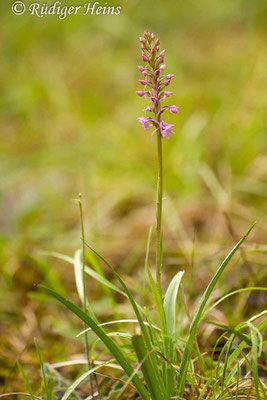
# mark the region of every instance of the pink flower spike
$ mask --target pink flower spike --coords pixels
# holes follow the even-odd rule
[[[142,125],[145,130],[149,129],[149,126],[148,119],[144,117],[140,117],[136,119],[142,124]]]
[[[147,85],[149,82],[145,80],[139,80],[139,82],[143,85]]]
[[[145,68],[141,66],[137,66],[138,70],[142,72],[146,69]]]
[[[174,74],[169,74],[164,77],[169,80],[173,78],[174,76]]]
[[[162,71],[165,70],[166,66],[166,64],[162,64],[160,67],[161,72]]]
[[[169,106],[169,110],[171,114],[178,114],[178,107],[175,105],[171,105],[173,106]]]
[[[142,111],[147,112],[152,112],[152,110],[150,106],[148,106],[148,107],[142,110]]]
[[[170,84],[171,80],[169,80],[171,79],[167,80],[164,82],[163,83],[164,86],[168,86]]]
[[[150,98],[152,102],[156,102],[158,100],[157,97],[153,96],[150,97]]]
[[[138,96],[146,98],[146,93],[142,91],[136,91],[136,92]]]

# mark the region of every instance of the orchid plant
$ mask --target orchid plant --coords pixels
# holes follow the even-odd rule
[[[160,51],[160,43],[153,33],[145,32],[139,39],[141,44],[142,58],[146,65],[138,67],[144,78],[139,80],[140,84],[145,87],[143,91],[137,91],[138,97],[149,98],[150,103],[143,111],[154,116],[137,118],[146,131],[151,125],[153,129],[151,136],[157,135],[158,175],[156,216],[157,225],[156,282],[155,282],[148,263],[151,229],[148,238],[145,265],[156,314],[156,318],[152,321],[149,307],[139,305],[120,275],[103,256],[85,242],[81,197],[76,201],[79,205],[81,222],[81,249],[76,252],[73,259],[57,253],[57,257],[73,264],[77,290],[80,300],[81,308],[51,289],[40,285],[41,290],[57,299],[84,323],[84,330],[78,335],[85,335],[85,349],[87,369],[82,371],[64,393],[62,400],[66,400],[71,397],[80,398],[76,391],[78,386],[87,379],[94,377],[90,382],[90,396],[86,399],[111,400],[136,398],[145,400],[216,399],[239,398],[239,393],[242,388],[242,399],[248,393],[258,400],[265,399],[265,389],[258,375],[257,360],[260,356],[267,362],[267,356],[264,352],[261,331],[266,327],[266,323],[260,322],[255,327],[253,323],[264,313],[255,316],[234,328],[208,321],[224,330],[224,333],[215,345],[214,352],[221,339],[227,339],[217,360],[212,355],[200,352],[196,337],[199,326],[217,305],[234,294],[249,290],[264,290],[260,288],[245,288],[229,293],[211,305],[211,293],[231,259],[241,246],[253,227],[245,234],[224,259],[211,280],[201,298],[192,318],[189,318],[189,327],[187,335],[180,329],[178,339],[177,330],[177,313],[176,306],[180,284],[183,277],[183,271],[178,271],[163,294],[161,284],[162,256],[162,195],[163,185],[162,162],[162,138],[169,138],[175,126],[162,120],[163,112],[168,111],[172,114],[178,114],[178,107],[174,105],[163,105],[163,101],[171,96],[172,92],[166,91],[174,75],[170,74],[164,75],[166,65],[164,64],[165,50]],[[104,288],[116,317],[118,312],[112,289],[127,298],[135,315],[135,319],[122,320],[118,318],[100,325],[87,298],[86,287],[86,278],[87,274]],[[121,377],[110,377],[110,382],[119,381],[115,384],[110,383],[111,393],[103,395],[98,384],[97,376],[102,368],[113,367],[116,361],[115,368],[122,371]],[[240,368],[245,362],[249,366],[253,380],[254,389],[244,390],[244,384],[240,390]],[[105,325],[116,325],[120,327],[122,323],[138,324],[138,333],[133,335],[127,332],[107,332]],[[52,400],[52,387],[37,346],[44,383],[44,395],[41,399]],[[110,270],[119,283],[120,287],[106,279],[102,268],[102,263]],[[90,349],[88,337],[93,331],[97,339]],[[35,399],[21,366],[20,367],[31,397]],[[104,344],[106,351],[97,350],[100,341]],[[67,362],[59,365],[71,365]]]
[[[170,74],[165,75],[164,73],[166,66],[164,62],[165,54],[165,50],[160,51],[160,40],[154,36],[156,34],[145,31],[143,36],[138,38],[141,45],[142,60],[146,63],[145,67],[141,66],[137,67],[145,79],[140,79],[139,82],[144,86],[145,90],[136,92],[138,96],[150,99],[150,105],[142,111],[146,112],[153,113],[154,117],[139,117],[137,119],[147,131],[151,125],[154,129],[150,137],[150,141],[155,132],[157,134],[158,166],[157,204],[156,216],[157,226],[157,246],[156,259],[157,285],[162,295],[161,282],[162,258],[162,196],[163,184],[162,161],[162,138],[170,139],[170,133],[174,133],[173,131],[174,125],[166,123],[162,119],[163,113],[168,110],[172,114],[178,114],[178,107],[175,105],[163,105],[162,103],[165,99],[170,97],[173,93],[165,90],[169,85],[174,75]]]

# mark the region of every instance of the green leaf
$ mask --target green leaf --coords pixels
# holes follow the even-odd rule
[[[83,266],[81,260],[81,251],[80,249],[75,252],[74,261],[73,266],[74,264],[74,270],[76,286],[79,297],[81,302],[91,317],[92,318],[96,320],[96,318],[92,309],[87,299],[88,298],[84,298],[84,292],[83,271]]]
[[[207,315],[222,302],[231,296],[236,295],[234,294],[242,293],[248,291],[267,291],[267,288],[265,287],[247,287],[249,288],[244,288],[238,289],[229,293],[225,295],[221,298],[216,301],[204,314],[202,318],[203,321]]]
[[[81,309],[71,302],[62,297],[61,295],[54,291],[42,285],[38,285],[42,290],[54,297],[64,305],[75,314],[90,327],[106,346],[129,377],[132,376],[134,371],[131,365],[130,365],[121,351],[114,341],[108,337],[102,328],[100,328],[92,318],[81,310]],[[133,375],[132,380],[133,384],[144,400],[149,400],[150,398],[148,393],[145,387],[137,375]]]
[[[150,352],[153,348],[150,337],[149,337],[147,329],[144,323],[139,310],[141,308],[135,301],[131,293],[124,282],[119,275],[105,258],[102,256],[87,244],[87,247],[105,263],[110,270],[111,270],[122,286],[129,300],[136,315],[144,340],[148,352]],[[150,356],[152,363],[152,367],[154,371],[154,376],[158,384],[158,389],[161,391],[162,399],[166,399],[167,395],[165,387],[161,376],[159,372],[159,364],[156,355],[152,352]]]
[[[176,308],[177,296],[181,280],[185,271],[179,271],[174,277],[171,282],[167,290],[164,301],[164,307],[166,319],[167,326],[166,349],[166,357],[171,363],[176,364],[177,362],[175,348],[175,342],[174,338],[176,334]],[[167,391],[170,397],[173,397],[175,394],[175,372],[173,368],[168,364],[166,365],[167,371],[166,370],[167,386]]]
[[[61,399],[62,400],[67,400],[80,383],[84,381],[87,377],[91,376],[92,373],[106,365],[108,365],[110,361],[106,361],[108,362],[105,362],[100,365],[94,367],[84,373],[75,380],[68,388]]]
[[[167,327],[167,334],[172,337],[175,337],[176,333],[176,308],[177,296],[182,277],[183,277],[184,273],[184,271],[179,271],[174,277],[171,282],[167,290],[164,301],[164,308],[166,317]]]
[[[254,379],[254,386],[256,394],[257,400],[261,400],[261,397],[259,389],[260,386],[258,372],[258,350],[259,346],[257,336],[256,329],[249,321],[247,324],[249,327],[251,331],[251,335],[252,359],[252,371]],[[266,398],[265,392],[263,393],[265,397]]]
[[[207,323],[217,326],[226,331],[230,333],[234,334],[250,346],[252,346],[252,343],[249,337],[238,330],[230,327],[226,325],[221,324],[213,321],[207,321]],[[266,363],[267,361],[267,355],[262,349],[261,354],[261,355],[264,359]]]
[[[52,394],[53,388],[53,381],[50,379],[48,379],[45,369],[44,363],[43,360],[39,346],[37,341],[35,338],[35,345],[36,349],[40,364],[42,376],[43,378],[45,392],[46,396],[46,400],[52,400],[53,396],[53,392]]]
[[[135,335],[132,339],[132,343],[138,358],[139,363],[141,364],[141,368],[150,393],[153,400],[163,400],[159,389],[157,380],[155,379],[154,370],[151,360],[150,354],[146,351],[146,347],[142,335]]]
[[[197,330],[201,320],[202,314],[205,308],[211,294],[214,288],[221,276],[229,262],[233,256],[253,229],[255,225],[254,223],[244,236],[235,246],[230,252],[219,267],[200,300],[199,304],[193,318],[190,328],[189,334],[183,354],[182,360],[180,368],[179,378],[178,385],[178,391],[177,398],[183,397],[186,380],[187,376],[188,368],[190,357],[192,351],[193,345]]]
[[[20,362],[18,361],[17,360],[17,365],[22,376],[28,391],[32,400],[35,400],[35,397],[34,397],[32,389],[28,379]]]
[[[103,285],[106,286],[115,291],[126,297],[127,297],[127,295],[115,285],[110,282],[102,275],[95,271],[91,268],[89,266],[85,266],[85,272],[94,279],[96,280]],[[51,252],[49,253],[44,253],[49,255],[65,261],[71,264],[74,264],[74,259],[68,256],[55,252]],[[92,258],[90,258],[91,262]]]

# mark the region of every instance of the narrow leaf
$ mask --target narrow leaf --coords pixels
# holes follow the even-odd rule
[[[128,362],[116,343],[109,338],[101,327],[98,326],[92,318],[81,310],[81,309],[71,302],[62,297],[61,295],[51,289],[46,287],[42,285],[38,285],[42,290],[54,297],[64,305],[75,314],[89,326],[102,341],[113,355],[124,370],[127,375],[130,376],[132,375],[134,371],[132,367]],[[145,387],[138,376],[134,375],[132,379],[132,382],[140,394],[145,400],[149,400],[149,395]]]
[[[178,393],[177,397],[183,397],[186,380],[187,376],[188,368],[190,357],[192,350],[193,344],[196,334],[203,312],[211,294],[214,288],[221,276],[229,262],[233,256],[253,229],[255,225],[254,223],[244,236],[229,253],[220,266],[212,279],[209,284],[206,290],[201,298],[198,306],[192,321],[190,328],[189,336],[184,350],[181,364],[178,385]]]

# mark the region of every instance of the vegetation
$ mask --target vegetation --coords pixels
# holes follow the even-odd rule
[[[1,5],[7,28],[3,61],[3,98],[2,185],[1,287],[0,306],[2,327],[0,334],[2,396],[27,396],[32,399],[152,399],[266,399],[266,269],[265,220],[264,215],[265,199],[266,141],[265,84],[266,33],[263,26],[265,2],[225,4],[201,0],[194,11],[185,3],[175,12],[177,4],[171,1],[168,8],[153,3],[153,9],[148,16],[149,4],[125,5],[120,17],[108,16],[90,20],[75,16],[63,22],[53,19],[35,20],[25,16],[14,19],[5,6]],[[168,128],[175,121],[177,135],[162,141],[162,130],[157,130],[151,142],[136,122],[141,99],[134,99],[134,64],[138,57],[135,39],[146,20],[159,33],[167,50],[168,69],[175,72],[176,79],[173,83],[174,102],[180,105],[180,117],[167,117]],[[158,153],[159,180],[157,202],[157,227],[153,230],[154,214],[153,191],[156,185],[156,149]],[[164,193],[161,190],[161,144],[163,148]],[[80,192],[85,194],[73,203],[65,202]],[[161,125],[156,107],[154,123]],[[82,61],[79,71],[73,57]],[[258,223],[244,233],[256,218]],[[164,233],[164,250],[162,254],[162,228]],[[29,35],[29,22],[35,34]],[[161,222],[161,206],[165,218]]]

